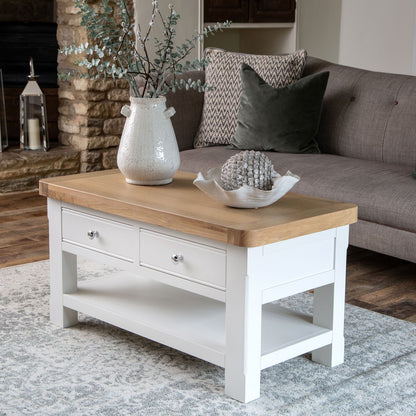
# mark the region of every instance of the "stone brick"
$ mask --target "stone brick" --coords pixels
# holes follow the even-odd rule
[[[72,81],[75,89],[75,90],[80,91],[88,91],[89,81],[86,79],[75,79]]]
[[[104,125],[103,130],[105,134],[110,134],[114,135],[121,134],[122,133],[125,122],[125,118],[123,117],[118,117],[120,118],[109,119],[104,121]]]
[[[79,134],[67,134],[60,136],[60,141],[63,145],[72,147],[76,151],[78,151],[87,149],[89,137],[87,136],[83,136]]]
[[[80,167],[80,160],[79,158],[75,159],[68,159],[64,158],[57,161],[53,164],[54,171],[55,170],[60,170],[58,171],[67,170],[73,170],[78,171]]]
[[[81,127],[80,130],[80,134],[83,136],[93,137],[94,136],[98,136],[102,134],[102,128],[100,127]]]
[[[106,96],[105,92],[88,91],[85,97],[86,100],[96,102],[105,100]]]
[[[25,175],[21,175],[22,169],[23,168],[17,169],[14,167],[12,169],[8,169],[0,171],[0,180],[4,180],[13,178],[17,178]]]
[[[100,151],[90,152],[92,151],[87,151],[82,153],[81,158],[80,172],[89,172],[103,169],[102,158],[102,152]]]
[[[59,159],[60,156],[53,152],[47,152],[35,150],[22,150],[20,153],[21,158],[24,160],[24,170],[28,166],[36,166],[44,164],[48,165],[54,161]]]
[[[89,104],[85,102],[74,102],[73,105],[74,110],[75,114],[82,115],[88,115],[89,111]]]
[[[89,91],[88,88],[84,91],[76,90],[72,90],[73,97],[72,100],[81,101],[86,101],[97,102],[105,100],[106,96],[106,92]]]
[[[103,156],[103,165],[104,169],[112,169],[117,168],[117,155],[118,147],[114,148],[110,148],[104,151]]]
[[[63,88],[65,87],[60,87],[58,90],[58,96],[60,100],[75,100],[75,96],[73,91],[69,89]]]
[[[110,80],[106,80],[98,79],[96,80],[90,80],[89,83],[89,88],[94,91],[107,91],[110,89],[114,88],[114,81]]]
[[[72,135],[67,133],[59,132],[59,134],[58,138],[60,143],[65,146],[70,146],[72,145],[71,141]]]
[[[71,139],[70,137],[70,142],[74,149],[81,151],[86,150],[88,147],[89,138],[85,136],[76,135],[72,135]]]
[[[81,152],[81,163],[86,163],[93,164],[100,163],[102,159],[102,152],[98,151],[94,151],[86,150]]]
[[[68,4],[70,5],[64,5],[64,13],[67,14],[71,14],[76,15],[79,11],[80,9],[73,4]],[[58,2],[59,4],[59,1]]]
[[[104,136],[90,137],[88,143],[88,149],[100,149],[118,146],[120,142],[120,137],[118,136],[110,135],[106,135]]]
[[[0,153],[0,172],[1,172],[15,168],[18,168],[24,165],[25,161],[20,155],[19,152],[11,151],[8,151]]]
[[[80,131],[80,127],[79,125],[74,118],[65,117],[61,115],[58,119],[58,127],[60,131],[67,133],[79,133]]]
[[[110,100],[115,101],[119,101],[128,102],[130,98],[130,93],[129,89],[113,89],[107,92],[107,98]]]
[[[74,28],[64,25],[60,24],[62,25],[58,25],[57,32],[57,38],[59,45],[69,45],[75,42],[75,35]]]
[[[67,169],[60,171],[51,172],[43,176],[42,178],[55,177],[59,176],[63,176],[73,174],[80,173],[80,169],[79,168],[77,169]]]
[[[112,118],[117,118],[119,117],[121,113],[121,108],[128,102],[111,102],[109,106],[109,116]]]
[[[72,26],[79,27],[81,23],[81,16],[73,15],[69,16],[66,16],[65,23],[70,26]]]
[[[20,178],[38,175],[42,175],[51,170],[51,164],[49,164],[45,166],[45,164],[35,165],[37,164],[32,164],[31,166],[27,166],[16,171],[15,172],[11,171],[7,172],[9,173],[11,178]]]
[[[74,106],[71,101],[61,101],[61,105],[58,108],[59,115],[60,114],[66,116],[71,116],[71,117],[75,115],[75,111]]]
[[[90,116],[87,120],[87,122],[85,125],[88,127],[98,127],[102,128],[104,123],[104,120],[101,118],[90,118]]]
[[[26,178],[22,178],[18,179],[13,177],[13,180],[0,180],[0,193],[15,192],[30,190],[34,190],[38,188],[38,184],[39,180],[37,177],[30,177]]]
[[[88,111],[87,113],[89,117],[106,119],[107,118],[111,117],[111,105],[112,104],[107,101],[103,101],[103,102],[94,103],[92,102],[88,103]]]
[[[115,82],[116,87],[120,89],[130,90],[129,89],[129,83],[124,79],[117,79]]]

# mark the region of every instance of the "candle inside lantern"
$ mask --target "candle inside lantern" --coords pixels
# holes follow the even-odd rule
[[[28,119],[28,133],[29,149],[35,150],[41,148],[39,121],[39,119],[37,118],[30,118],[32,119]]]

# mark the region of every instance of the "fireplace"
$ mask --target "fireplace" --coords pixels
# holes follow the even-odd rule
[[[81,20],[73,0],[0,0],[0,29],[2,37],[0,49],[9,51],[6,58],[0,59],[0,67],[4,67],[5,89],[7,100],[6,109],[11,147],[0,154],[0,192],[15,191],[37,188],[38,180],[44,177],[112,168],[116,167],[116,154],[125,118],[120,113],[121,107],[129,102],[129,91],[127,83],[123,80],[90,80],[80,79],[69,82],[57,81],[57,73],[76,67],[73,60],[80,57],[66,57],[57,53],[58,46],[89,41],[85,28],[80,25]],[[18,104],[16,100],[26,84],[30,56],[33,56],[36,74],[40,75],[38,82],[46,97],[51,151],[43,152],[18,149]],[[133,0],[128,0],[131,7],[133,16]],[[100,3],[102,0],[91,0],[90,3]],[[47,42],[49,46],[39,46],[43,42]],[[110,4],[114,6],[114,1],[110,0]]]
[[[20,133],[19,124],[19,96],[26,84],[29,71],[29,59],[33,58],[35,65],[35,69],[40,76],[38,81],[47,98],[49,130],[52,141],[58,141],[58,114],[57,55],[58,44],[56,36],[57,28],[55,13],[55,0],[39,0],[35,1],[21,0],[17,1],[9,0],[0,0],[0,68],[2,69],[5,92],[7,123],[9,142],[11,146],[18,146]]]
[[[45,94],[48,113],[48,128],[51,142],[58,142],[58,96],[57,73],[57,52],[58,46],[56,36],[57,26],[55,22],[2,22],[0,26],[0,66],[2,70],[5,90],[5,100],[9,141],[10,146],[18,146],[20,133],[19,122],[19,96],[26,85],[29,72],[29,59],[33,58],[36,73],[40,75],[38,82]]]

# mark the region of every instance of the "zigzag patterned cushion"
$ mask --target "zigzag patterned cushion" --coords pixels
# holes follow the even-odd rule
[[[305,64],[307,55],[305,50],[300,50],[288,55],[275,55],[277,56],[247,54],[228,52],[221,49],[207,48],[204,55],[211,61],[206,69],[206,81],[215,88],[210,91],[205,91],[201,123],[194,143],[194,147],[203,147],[215,145],[225,145],[230,144],[237,125],[237,116],[239,107],[241,91],[241,64],[245,63],[251,66],[267,83],[275,88],[280,88],[290,84],[301,78]]]

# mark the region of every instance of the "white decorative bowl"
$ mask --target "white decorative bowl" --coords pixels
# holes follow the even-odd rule
[[[267,206],[274,203],[286,194],[300,179],[300,178],[289,171],[283,176],[275,172],[272,189],[268,191],[261,190],[251,186],[244,185],[238,189],[229,191],[224,190],[221,184],[221,167],[216,167],[208,171],[205,176],[200,172],[193,183],[201,190],[216,200],[221,202],[227,206],[239,208],[258,208]]]

